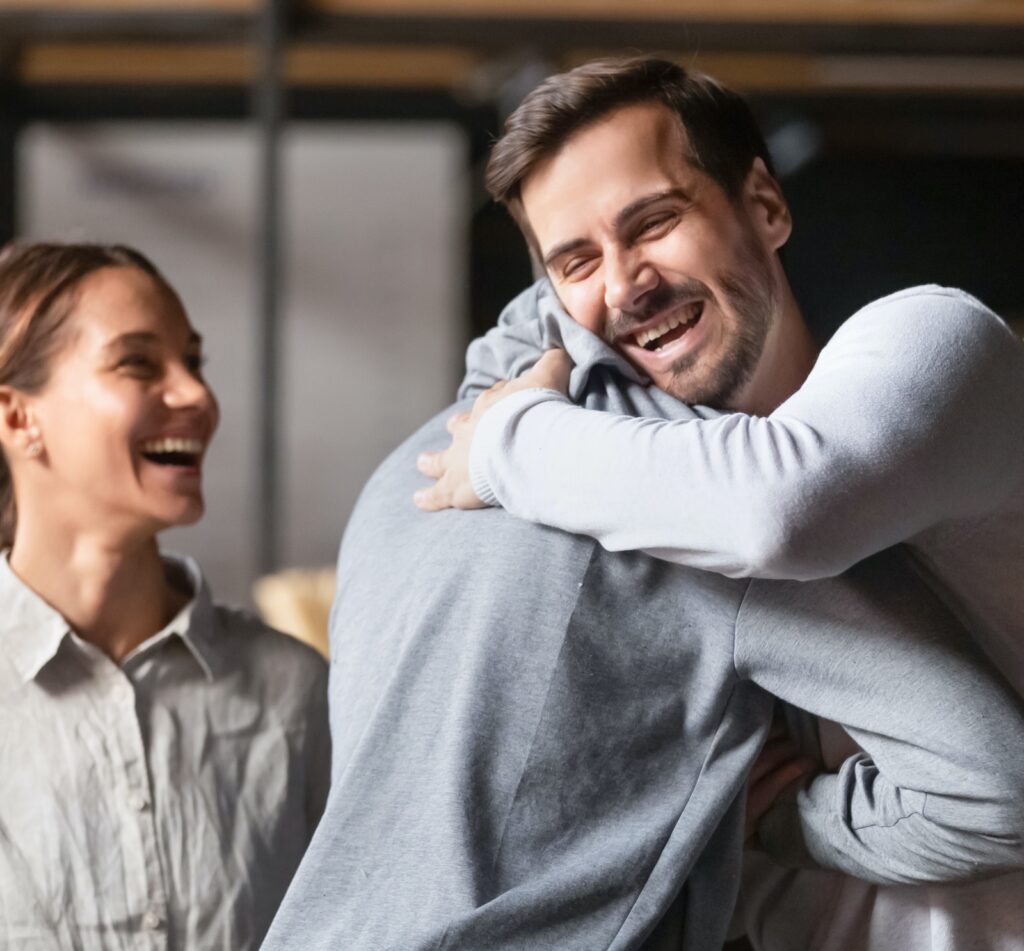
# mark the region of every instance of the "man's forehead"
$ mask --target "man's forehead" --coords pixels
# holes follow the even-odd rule
[[[680,118],[665,105],[657,102],[644,102],[623,105],[577,128],[554,150],[540,160],[523,180],[520,191],[524,196],[532,184],[549,173],[553,166],[561,164],[588,163],[591,151],[612,152],[636,149],[648,155],[663,155],[672,160],[672,164],[682,163],[692,168],[694,164],[688,136]],[[605,165],[605,170],[614,171],[614,166]]]
[[[566,238],[563,232],[589,211],[601,210],[613,215],[644,194],[665,191],[667,184],[679,186],[701,174],[691,159],[687,136],[679,118],[661,103],[642,103],[623,106],[575,131],[557,150],[537,164],[522,183],[521,196],[524,215],[537,244]],[[560,234],[551,235],[552,228]]]

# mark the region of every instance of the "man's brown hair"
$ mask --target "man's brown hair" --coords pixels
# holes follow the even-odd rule
[[[641,103],[662,103],[679,118],[689,142],[691,161],[721,186],[730,198],[736,198],[756,157],[761,157],[769,171],[773,172],[767,146],[746,101],[708,76],[688,72],[679,64],[660,58],[642,56],[599,59],[546,79],[529,94],[505,122],[505,131],[491,153],[486,172],[486,186],[494,200],[507,206],[530,241],[534,243],[522,209],[521,186],[538,164],[558,151],[574,133],[621,107]]]

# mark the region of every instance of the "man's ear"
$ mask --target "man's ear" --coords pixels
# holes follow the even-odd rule
[[[763,160],[758,156],[754,161],[744,183],[743,192],[744,201],[755,227],[770,250],[776,251],[787,242],[792,230],[792,219],[780,186],[768,170]]]

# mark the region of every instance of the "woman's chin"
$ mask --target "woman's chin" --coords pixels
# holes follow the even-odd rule
[[[157,531],[193,525],[201,519],[205,511],[205,503],[200,495],[187,499],[178,500],[176,504],[162,507],[162,511],[150,513],[157,526]]]

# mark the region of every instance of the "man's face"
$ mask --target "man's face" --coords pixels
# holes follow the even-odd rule
[[[782,202],[777,186],[757,161],[739,197],[732,201],[715,181],[692,164],[684,128],[668,109],[656,103],[625,106],[573,135],[559,151],[539,165],[524,182],[521,199],[548,274],[567,312],[579,323],[605,339],[659,387],[687,402],[730,408],[756,368],[779,307],[772,255],[788,236],[788,214],[782,226],[763,205],[764,200]]]

